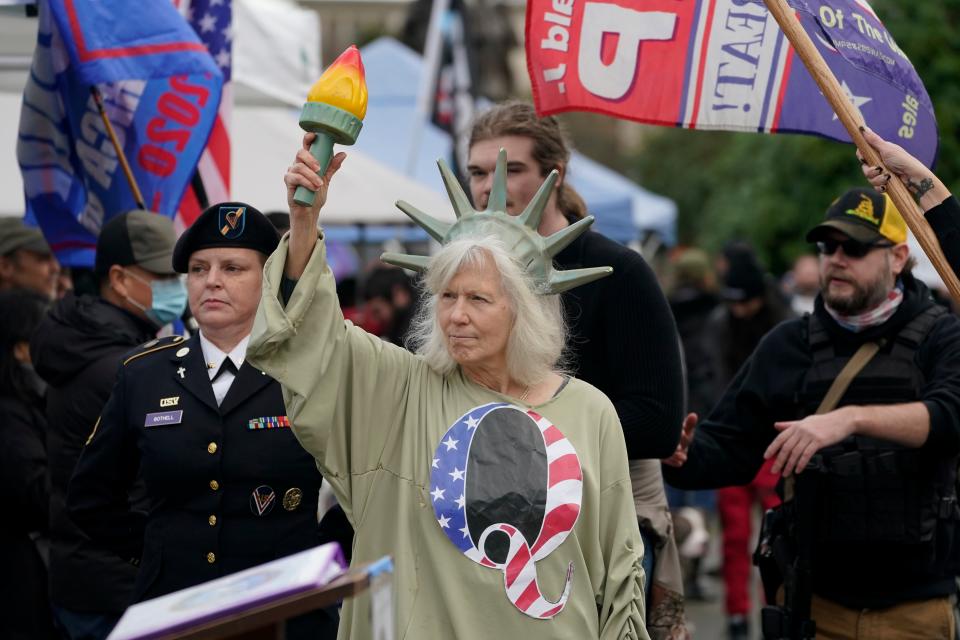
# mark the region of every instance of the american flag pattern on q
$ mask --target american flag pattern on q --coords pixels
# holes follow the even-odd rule
[[[538,619],[550,619],[564,608],[571,589],[573,563],[569,564],[561,594],[557,600],[549,600],[543,592],[556,593],[562,585],[541,585],[537,579],[536,562],[547,557],[567,538],[576,523],[582,504],[582,470],[576,451],[559,429],[537,413],[504,403],[491,403],[469,410],[445,433],[431,461],[430,495],[439,526],[448,539],[468,558],[483,566],[503,571],[506,596],[522,613]]]

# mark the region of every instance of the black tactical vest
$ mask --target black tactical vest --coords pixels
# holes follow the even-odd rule
[[[929,566],[956,562],[954,538],[960,513],[957,503],[957,458],[943,459],[931,453],[868,437],[852,436],[833,446],[821,450],[815,458],[819,510],[816,537],[823,543],[876,543],[902,545],[912,561]],[[880,350],[854,379],[838,406],[907,403],[919,400],[925,379],[915,360],[916,352],[936,321],[947,310],[935,305],[922,312],[901,329],[897,335],[884,341]],[[798,403],[804,415],[814,414],[826,392],[851,356],[837,356],[826,331],[816,315],[809,315],[808,330],[813,362],[804,379]]]

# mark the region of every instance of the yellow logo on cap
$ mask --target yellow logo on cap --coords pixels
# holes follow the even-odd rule
[[[868,221],[875,225],[880,225],[880,220],[875,216],[874,211],[873,204],[870,198],[865,195],[860,194],[861,201],[855,209],[847,209],[846,213],[863,219]]]

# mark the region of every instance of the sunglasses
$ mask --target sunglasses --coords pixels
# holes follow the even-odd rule
[[[816,242],[817,249],[820,254],[830,256],[834,254],[838,248],[842,248],[845,255],[851,258],[862,258],[875,248],[887,248],[895,246],[891,243],[887,242],[862,243],[855,240],[849,239],[842,241],[831,239]]]

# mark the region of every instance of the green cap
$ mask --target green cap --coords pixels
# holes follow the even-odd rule
[[[0,256],[6,256],[17,250],[27,250],[50,256],[52,252],[42,233],[38,228],[26,225],[22,218],[10,216],[8,217],[0,217]]]

